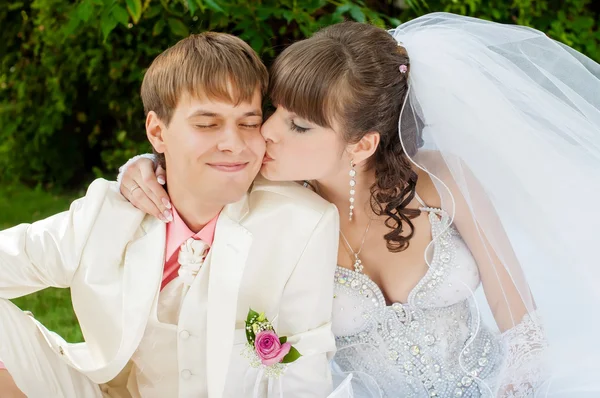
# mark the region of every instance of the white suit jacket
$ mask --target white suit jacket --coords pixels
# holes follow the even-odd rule
[[[190,369],[194,376],[180,386],[180,397],[189,394],[210,398],[251,396],[247,389],[256,380],[254,371],[238,353],[245,342],[243,327],[249,307],[270,317],[279,335],[286,335],[304,356],[290,365],[282,380],[284,397],[324,397],[332,390],[327,357],[336,349],[330,326],[338,236],[338,213],[334,206],[303,187],[293,183],[273,183],[259,179],[248,194],[240,201],[225,207],[218,220],[214,242],[204,266],[209,266],[209,279],[202,284],[196,279],[182,308],[178,327],[190,335],[203,334],[205,339],[188,338],[177,343],[179,368]],[[112,379],[125,368],[142,337],[151,307],[159,291],[163,271],[166,229],[162,222],[137,210],[121,196],[115,183],[99,179],[91,184],[85,197],[75,201],[68,211],[31,224],[23,224],[0,232],[0,298],[9,300],[50,286],[71,288],[72,302],[86,343],[70,344],[38,324],[48,342],[67,363],[99,384]],[[262,380],[261,389],[279,397],[279,384]],[[194,316],[198,305],[207,305],[207,319]],[[201,384],[204,391],[199,395],[197,389]]]

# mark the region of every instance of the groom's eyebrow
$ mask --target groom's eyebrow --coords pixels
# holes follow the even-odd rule
[[[188,117],[204,116],[207,117],[218,117],[223,115],[221,115],[213,112],[202,110],[198,110],[194,112]],[[262,111],[249,111],[251,112],[246,112],[243,116],[243,117],[254,116],[262,117],[263,116]]]
[[[213,112],[202,110],[196,110],[196,111],[192,113],[189,117],[191,118],[192,117],[201,116],[214,117],[221,116],[218,114]]]

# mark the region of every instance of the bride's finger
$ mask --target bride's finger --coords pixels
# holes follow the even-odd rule
[[[171,209],[171,205],[170,200],[168,194],[164,188],[154,192],[159,198],[163,204],[167,209]],[[161,166],[159,164],[155,172],[157,179],[158,183],[163,187],[166,183],[166,170]]]
[[[140,185],[148,197],[153,203],[154,205],[168,221],[172,221],[172,215],[171,206],[168,195],[164,188],[160,185],[153,169],[144,167],[140,167],[141,177],[141,181]]]
[[[165,185],[166,181],[166,172],[164,168],[161,167],[163,166],[158,165],[155,172],[157,179],[158,183],[161,185]]]
[[[132,167],[129,167],[122,176],[119,187],[121,193],[127,200],[131,202],[131,190],[138,185],[135,181],[134,174],[139,174],[139,172],[136,168],[135,172]]]
[[[167,222],[171,221],[154,203],[148,196],[142,187],[144,184],[134,186],[129,193],[129,199],[132,204],[137,208],[146,213],[154,216],[158,218],[163,222]]]

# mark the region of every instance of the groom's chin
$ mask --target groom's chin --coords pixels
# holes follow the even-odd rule
[[[251,187],[251,184],[247,186],[228,187],[230,188],[228,191],[227,187],[223,187],[223,191],[215,194],[214,197],[214,201],[219,203],[224,206],[230,204],[236,203],[243,199],[249,191]]]

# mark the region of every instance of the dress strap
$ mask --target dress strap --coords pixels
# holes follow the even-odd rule
[[[429,213],[441,214],[442,210],[438,208],[434,208],[427,206],[420,196],[415,192],[415,197],[420,204],[422,206],[418,209]]]

